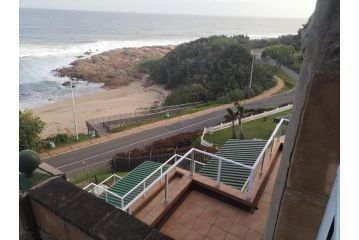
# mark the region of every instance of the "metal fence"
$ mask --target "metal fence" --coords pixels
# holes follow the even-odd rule
[[[153,113],[161,112],[165,111],[170,110],[187,107],[193,107],[203,103],[204,102],[196,102],[192,103],[189,103],[169,106],[156,108],[143,111],[139,111],[130,113],[125,113],[107,116],[91,119],[87,121],[92,124],[97,124],[110,121],[128,118],[131,118],[146,115]]]
[[[136,157],[115,157],[111,159],[96,163],[91,164],[86,166],[65,172],[67,181],[71,181],[79,178],[88,176],[89,177],[93,176],[97,174],[102,174],[108,172],[113,172],[120,171],[127,172],[132,170],[141,164],[145,161],[152,161],[160,163],[164,163],[175,154],[173,152],[168,154],[156,155]],[[206,159],[203,157],[199,156],[196,160],[203,163],[206,163],[208,159]],[[187,163],[183,161],[181,167],[185,169],[189,169]]]
[[[111,165],[112,159],[108,160],[107,160],[100,162],[91,164],[83,167],[68,171],[65,172],[66,175],[66,179],[69,181],[85,176],[90,176],[94,175],[98,173],[102,173],[108,171],[108,172],[112,171],[112,163]]]
[[[288,104],[287,106],[278,107],[275,109],[269,111],[265,111],[261,113],[253,115],[243,118],[241,122],[243,123],[247,122],[261,118],[275,114],[281,112],[291,109],[292,109],[293,105],[292,104]],[[227,122],[229,123],[221,123],[218,125],[206,128],[205,127],[201,136],[201,145],[208,147],[212,147],[214,143],[210,143],[204,139],[205,134],[209,133],[210,135],[214,132],[228,128],[232,126],[232,122]],[[240,120],[236,119],[238,120],[234,121],[234,125],[238,125]]]
[[[97,128],[100,127],[105,129],[109,133],[111,133],[111,130],[116,127],[129,125],[144,120],[149,119],[166,114],[178,113],[183,110],[187,108],[196,107],[204,102],[195,102],[193,103],[189,103],[169,106],[156,108],[143,111],[138,111],[130,113],[125,113],[107,116],[91,119],[86,121],[86,125],[89,132],[94,131],[99,132]]]
[[[133,158],[129,156],[130,157],[114,157],[112,161],[112,167],[113,171],[125,171],[125,172],[133,170],[135,168],[140,165],[145,161],[151,161],[160,163],[164,163],[176,153],[171,153],[172,154],[167,154],[147,156],[135,157]],[[196,157],[197,162],[206,163],[208,160],[205,155],[200,155]],[[180,166],[181,167],[188,170],[189,168],[189,161],[188,163],[184,161]],[[182,153],[177,153],[177,154],[181,155],[182,154],[186,152]]]

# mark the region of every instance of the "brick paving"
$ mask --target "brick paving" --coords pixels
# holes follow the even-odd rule
[[[265,190],[258,205],[258,209],[252,214],[223,202],[220,200],[197,191],[192,191],[180,205],[161,228],[160,230],[164,233],[175,239],[200,239],[223,240],[252,240],[261,239],[265,230],[270,201],[273,189],[275,179],[280,161],[278,160],[272,173]]]

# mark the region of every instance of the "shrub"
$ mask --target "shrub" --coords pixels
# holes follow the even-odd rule
[[[200,84],[193,84],[189,86],[184,86],[179,88],[175,90],[168,96],[167,97],[165,101],[165,105],[176,105],[190,102],[207,101],[208,99],[208,91]]]
[[[39,150],[40,148],[40,142],[41,142],[40,138],[41,134],[44,129],[46,124],[38,117],[33,114],[31,110],[25,110],[23,111],[19,111],[19,150],[32,149]]]
[[[63,143],[67,142],[67,141],[69,137],[67,134],[58,134],[54,137],[53,141],[56,143]]]
[[[40,157],[37,152],[36,152],[32,150],[21,150],[19,154],[19,171],[27,175],[31,175],[34,170],[39,166],[40,162]]]
[[[156,141],[142,149],[135,149],[129,152],[123,152],[115,154],[113,158],[120,157],[131,157],[131,158],[147,156],[152,155],[163,155],[168,154],[172,155],[175,151],[178,153],[182,153],[186,152],[192,148],[192,143],[201,135],[201,131],[196,131],[198,132],[193,132],[181,133],[174,136]],[[202,146],[198,149],[202,149],[208,152],[214,152],[217,150],[214,148],[207,148]]]
[[[238,92],[231,92],[235,89],[244,90],[249,83],[249,77],[251,73],[252,59],[250,52],[249,41],[248,37],[244,36],[236,36],[232,37],[220,36],[213,36],[206,38],[202,38],[191,42],[178,45],[175,49],[164,56],[150,72],[151,79],[155,81],[166,85],[167,88],[174,90],[166,99],[165,105],[170,105],[198,101],[213,101],[223,97],[222,101],[226,102],[231,99],[237,100],[242,99],[242,93]],[[274,75],[273,67],[266,63],[256,62],[253,69],[253,82],[265,89],[270,86]],[[253,96],[252,92],[246,91],[246,95]]]

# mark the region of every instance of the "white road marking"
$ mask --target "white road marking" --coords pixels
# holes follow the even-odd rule
[[[86,161],[103,155],[131,146],[143,142],[162,136],[175,132],[194,126],[202,123],[208,121],[219,118],[223,118],[222,114],[221,116],[218,116],[214,117],[191,124],[187,126],[183,127],[167,132],[161,134],[145,139],[132,143],[128,145],[117,148],[106,152],[95,155],[91,157],[86,158],[72,163],[67,164],[57,167],[59,169],[67,167],[78,163],[82,161]],[[272,95],[272,99],[279,99],[286,98],[289,96],[282,96],[278,95],[276,98],[275,94],[273,97]],[[258,103],[254,102],[252,103],[248,103],[244,105],[251,105],[261,104],[260,102]],[[269,99],[264,99],[267,100],[271,100]]]
[[[66,167],[82,162],[98,157],[112,152],[117,151],[124,148],[143,142],[156,138],[162,136],[175,132],[181,130],[197,125],[202,123],[208,121],[218,118],[223,118],[223,116],[217,116],[212,118],[211,118],[197,122],[193,124],[188,125],[184,127],[179,128],[174,130],[169,131],[155,136],[145,139],[129,144],[128,145],[117,148],[103,153],[95,155],[91,157],[87,158],[71,163],[67,164],[57,167],[59,169]]]

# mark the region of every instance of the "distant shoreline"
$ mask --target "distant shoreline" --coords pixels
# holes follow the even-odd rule
[[[103,88],[107,91],[96,92],[89,94],[75,97],[75,102],[79,132],[87,133],[85,121],[93,118],[129,112],[161,105],[170,91],[166,89],[162,86],[150,81],[148,73],[142,70],[133,70],[137,64],[141,62],[150,56],[154,56],[161,57],[171,50],[175,48],[174,44],[164,46],[156,46],[132,48],[119,48],[96,54],[96,52],[88,52],[86,58],[79,58],[71,63],[70,67],[56,69],[60,77],[67,77],[72,76],[79,80],[85,79],[90,82],[99,83],[105,83]],[[32,108],[33,112],[43,120],[47,125],[42,137],[46,137],[60,133],[64,133],[73,134],[72,105],[71,99],[67,99]],[[70,82],[66,82],[62,84],[70,89]],[[78,83],[74,81],[75,85]]]
[[[86,95],[75,97],[75,102],[78,130],[82,133],[87,133],[85,121],[93,118],[123,113],[132,112],[142,109],[146,109],[163,103],[165,98],[170,92],[160,85],[156,84],[148,84],[147,79],[144,79],[132,82],[125,86],[100,92],[97,92]],[[74,134],[74,129],[72,107],[72,99],[68,99],[48,104],[38,107],[32,108],[33,113],[40,117],[47,125],[42,135],[43,138],[54,135],[58,133],[66,133],[72,135]]]

